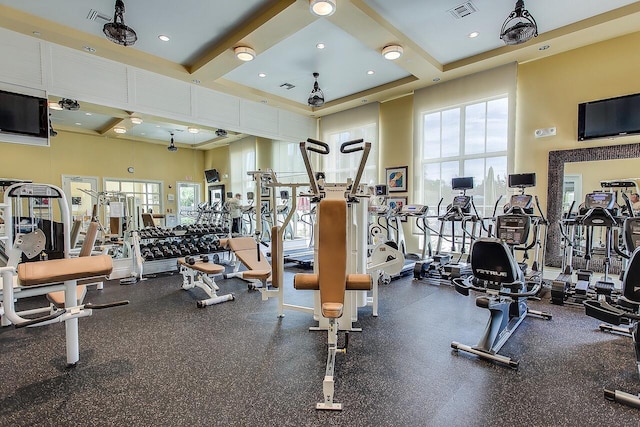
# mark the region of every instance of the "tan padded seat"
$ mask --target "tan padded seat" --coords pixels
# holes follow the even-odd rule
[[[47,299],[58,308],[65,308],[65,298],[64,291],[57,291],[55,292],[51,292],[47,294]],[[87,289],[86,285],[80,285],[76,287],[76,295],[77,301],[75,302],[79,305],[83,301],[86,294]]]
[[[199,261],[192,265],[188,264],[184,258],[178,258],[178,264],[183,265],[194,270],[201,272],[205,274],[220,274],[225,271],[225,267],[214,263],[204,262]]]
[[[324,317],[329,318],[338,318],[342,316],[343,312],[344,305],[341,303],[322,303],[322,312]]]
[[[269,280],[272,273],[271,266],[264,255],[265,254],[261,254],[260,260],[258,260],[257,251],[258,250],[256,242],[252,237],[238,237],[229,239],[228,240],[229,249],[233,251],[238,259],[247,267],[248,271],[243,271],[242,273],[244,278],[248,279]]]
[[[18,264],[18,277],[20,285],[25,286],[29,286],[64,282],[68,280],[74,280],[92,277],[107,276],[112,272],[113,266],[112,258],[107,255],[97,255],[99,256],[58,259],[43,261],[24,263]]]

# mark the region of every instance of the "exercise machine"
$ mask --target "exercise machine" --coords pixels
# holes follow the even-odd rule
[[[585,300],[596,298],[598,294],[611,295],[616,285],[609,279],[609,269],[613,251],[619,252],[616,248],[618,243],[613,240],[614,228],[620,228],[624,218],[617,216],[618,209],[614,192],[593,192],[586,195],[584,205],[579,209],[579,214],[570,220],[564,220],[571,223],[570,237],[564,236],[569,240],[573,241],[572,246],[571,257],[575,251],[575,236],[579,233],[585,236],[583,254],[585,262],[585,268],[576,271],[577,281],[573,284],[571,275],[567,274],[567,268],[552,282],[551,295],[551,302],[558,305],[571,304],[582,304]],[[596,230],[604,231],[604,250],[602,254],[602,259],[604,271],[604,276],[592,284],[593,271],[589,267],[595,252],[594,245]]]
[[[640,319],[640,247],[637,247],[631,255],[622,283],[622,294],[618,299],[615,306],[601,300],[592,300],[584,302],[585,311],[587,315],[612,325],[629,325],[629,332],[632,338],[635,351],[637,372],[640,376],[640,337],[638,327]],[[640,396],[618,390],[605,388],[604,395],[607,399],[640,409]]]
[[[456,291],[468,297],[470,290],[484,294],[476,298],[476,306],[490,311],[490,316],[484,334],[475,346],[464,345],[454,341],[450,344],[454,351],[465,351],[476,355],[484,359],[500,363],[515,369],[519,367],[519,362],[498,353],[526,316],[531,315],[550,320],[552,315],[545,312],[532,310],[527,307],[527,298],[536,295],[540,289],[541,282],[526,283],[524,273],[514,257],[513,246],[524,244],[527,240],[531,225],[531,219],[528,215],[518,214],[510,214],[497,217],[496,232],[497,238],[485,237],[477,239],[472,246],[470,255],[472,274],[465,278],[454,278],[453,283]]]
[[[79,301],[79,281],[93,281],[100,280],[110,275],[113,269],[112,259],[109,255],[88,256],[71,258],[69,254],[71,222],[68,203],[62,189],[51,185],[31,183],[18,183],[6,188],[4,206],[5,235],[9,258],[7,265],[0,268],[2,280],[2,304],[0,308],[3,325],[14,324],[17,328],[41,326],[65,322],[65,331],[67,366],[75,366],[79,360],[79,318],[91,316],[94,310],[128,304],[128,300],[98,305]],[[43,313],[41,309],[28,312],[18,312],[14,306],[17,299],[44,295],[60,291],[64,292],[64,304],[51,307],[49,313],[34,319],[23,316]],[[53,211],[53,205],[57,200],[57,210]]]
[[[346,353],[348,341],[345,334],[345,347],[338,347],[338,334],[341,329],[352,330],[350,308],[351,304],[348,298],[350,291],[365,292],[372,289],[372,279],[370,274],[357,273],[358,263],[353,262],[358,251],[364,251],[366,256],[366,238],[362,243],[352,238],[359,234],[354,232],[354,217],[349,213],[359,202],[357,192],[359,183],[370,148],[370,143],[362,144],[362,139],[343,143],[340,149],[343,154],[363,151],[358,172],[354,181],[345,185],[328,185],[323,182],[318,182],[311,168],[307,151],[311,151],[324,155],[329,154],[329,145],[323,142],[308,139],[306,143],[302,142],[300,146],[311,183],[311,190],[314,202],[318,203],[317,261],[314,265],[316,271],[312,274],[295,274],[294,279],[294,288],[305,290],[314,290],[319,298],[319,314],[327,325],[315,329],[327,330],[327,358],[323,386],[324,400],[316,404],[316,409],[325,410],[342,410],[342,404],[334,402],[334,378],[336,353]]]
[[[462,261],[473,242],[479,235],[482,226],[481,219],[473,202],[472,196],[466,194],[467,190],[474,189],[473,177],[452,178],[452,189],[463,193],[453,197],[452,203],[448,205],[445,213],[438,217],[440,224],[436,249],[431,262],[423,276],[428,283],[443,284],[451,284],[452,278],[467,277],[472,273],[467,261]],[[450,252],[443,252],[442,246],[445,241],[451,243]],[[450,233],[447,237],[446,226],[450,225]],[[459,256],[454,262],[455,254]]]
[[[207,254],[198,258],[190,256],[177,259],[178,267],[183,279],[182,284],[182,290],[189,290],[195,288],[200,288],[207,294],[209,298],[197,301],[197,307],[202,308],[212,305],[236,299],[233,294],[220,295],[216,294],[219,289],[215,281],[215,276],[223,274],[225,270],[224,266],[210,262]]]

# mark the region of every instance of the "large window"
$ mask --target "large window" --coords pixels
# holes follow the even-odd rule
[[[373,185],[378,184],[378,170],[377,127],[376,123],[370,123],[365,125],[329,134],[326,142],[330,145],[330,154],[321,157],[322,165],[322,169],[325,173],[327,182],[346,182],[348,178],[355,178],[356,172],[362,155],[361,151],[348,154],[342,154],[339,149],[341,144],[345,142],[354,140],[361,139],[372,144],[361,181],[362,184]]]
[[[162,185],[161,181],[133,181],[105,178],[104,183],[104,188],[106,192],[119,193],[123,193],[127,196],[133,196],[138,207],[144,212],[163,213],[161,189]]]
[[[251,192],[255,193],[256,189],[256,185],[252,176],[248,175],[248,172],[256,170],[256,142],[254,137],[251,137],[235,142],[230,145],[230,169],[231,187],[227,190],[236,193],[240,193],[246,202],[247,192]]]
[[[481,216],[490,216],[500,195],[506,195],[508,166],[507,159],[508,150],[509,100],[506,95],[496,98],[462,105],[422,114],[422,132],[421,145],[417,147],[420,154],[416,159],[416,169],[419,173],[415,189],[415,199],[428,205],[433,214],[442,198],[441,212],[458,192],[451,189],[451,178],[469,176],[474,178],[474,188],[466,193],[473,196],[474,202]]]
[[[272,146],[272,170],[277,173],[279,181],[291,183],[304,183],[309,181],[308,177],[299,147],[299,142],[273,141]]]

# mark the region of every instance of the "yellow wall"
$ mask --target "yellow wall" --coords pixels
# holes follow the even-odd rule
[[[22,179],[62,186],[62,175],[98,176],[100,186],[104,177],[137,180],[159,180],[164,182],[163,191],[165,195],[164,205],[166,211],[176,212],[176,201],[168,202],[166,194],[175,194],[176,181],[184,181],[203,182],[204,160],[204,152],[182,147],[176,152],[167,151],[166,146],[135,141],[59,131],[58,136],[51,138],[51,147],[40,147],[0,142],[0,177]],[[134,173],[128,173],[128,167],[134,167]]]
[[[638,50],[640,43],[640,32],[625,36],[536,61],[520,65],[518,69],[518,80],[515,163],[515,172],[537,172],[537,186],[533,192],[539,195],[542,206],[546,211],[548,151],[623,144],[638,142],[640,137],[632,136],[610,139],[601,139],[582,142],[577,141],[577,107],[578,103],[640,92],[640,80],[638,72],[640,68],[640,54]],[[557,128],[557,136],[535,139],[534,134],[535,129],[553,127]]]
[[[380,141],[379,162],[379,182],[385,182],[385,168],[406,165],[411,169],[413,165],[413,96],[409,95],[384,103],[380,104],[380,124],[379,137]],[[408,180],[407,184],[408,188],[408,193],[397,193],[397,195],[402,196],[408,195],[412,190],[413,184],[412,180]],[[409,176],[413,176],[413,172],[409,170]]]

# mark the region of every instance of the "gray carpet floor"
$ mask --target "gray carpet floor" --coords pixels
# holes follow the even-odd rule
[[[474,297],[463,297],[447,286],[434,286],[405,277],[380,288],[380,317],[372,317],[371,307],[360,308],[358,324],[364,331],[351,333],[347,354],[337,354],[335,400],[343,404],[342,412],[316,411],[315,403],[321,401],[326,352],[326,333],[308,331],[315,323],[309,314],[288,311],[282,320],[276,316],[277,300],[261,301],[258,291],[248,291],[246,283],[238,279],[219,280],[220,294],[234,292],[236,300],[199,310],[195,302],[205,296],[200,289],[181,291],[181,275],[153,277],[130,287],[107,281],[103,290],[89,289],[86,301],[100,303],[128,298],[130,305],[95,312],[91,317],[80,319],[80,362],[74,369],[65,368],[64,327],[60,324],[28,329],[1,328],[0,333],[0,426],[46,426],[75,425],[108,426],[505,426],[509,425],[564,426],[640,425],[640,411],[605,400],[602,390],[605,386],[638,393],[640,386],[631,339],[597,331],[598,321],[586,316],[581,308],[553,306],[546,301],[530,302],[530,306],[553,313],[553,321],[527,318],[500,352],[521,362],[517,371],[450,350],[451,341],[475,345],[484,329],[489,312],[475,306]],[[290,271],[286,279],[286,299],[288,303],[312,305],[312,293],[292,290]],[[33,298],[19,301],[19,308],[41,305],[44,301]]]

